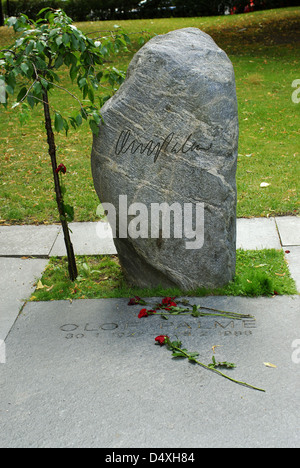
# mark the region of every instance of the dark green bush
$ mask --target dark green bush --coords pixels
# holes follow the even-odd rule
[[[17,16],[22,12],[31,18],[36,19],[36,15],[41,9],[46,7],[61,8],[75,21],[100,20],[142,18],[169,17],[174,16],[179,17],[202,16],[221,15],[226,11],[235,9],[235,13],[243,13],[246,6],[250,4],[252,0],[147,0],[145,3],[140,0],[7,0],[2,0],[3,12],[5,16]],[[253,0],[256,10],[284,7],[299,5],[299,0]],[[1,10],[0,12],[0,23],[1,21]]]

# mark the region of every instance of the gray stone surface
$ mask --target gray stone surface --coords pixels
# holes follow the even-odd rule
[[[180,203],[182,210],[184,203],[199,204],[204,203],[204,244],[202,248],[187,250],[186,246],[187,238],[174,238],[173,218],[171,222],[171,239],[166,239],[158,227],[156,238],[148,228],[144,239],[122,238],[122,222],[117,223],[115,244],[122,264],[129,281],[143,287],[161,284],[165,286],[179,285],[183,290],[200,286],[215,287],[226,283],[233,278],[235,270],[236,234],[236,183],[235,179],[238,139],[238,125],[237,104],[234,73],[230,60],[208,35],[195,28],[188,28],[153,38],[135,55],[129,67],[126,81],[112,99],[101,109],[105,124],[101,124],[99,136],[94,138],[92,157],[92,166],[95,188],[102,203],[111,203],[122,217],[128,215],[119,206],[119,195],[126,195],[128,204],[141,203],[147,206],[149,217],[151,203]],[[124,222],[125,227],[139,212],[135,210]]]
[[[274,218],[253,218],[249,219],[239,218],[237,221],[237,247],[246,250],[250,250],[273,249],[271,248],[280,249],[281,247],[280,238],[279,238]]]
[[[128,300],[105,300],[41,303],[28,303],[6,341],[7,364],[0,365],[0,447],[100,447],[116,449],[120,448],[259,447],[299,447],[300,440],[299,425],[300,398],[299,393],[299,353],[299,328],[300,322],[299,297],[281,297],[256,299],[213,297],[190,299],[192,303],[237,312],[252,314],[257,319],[233,323],[225,319],[182,317],[177,316],[167,322],[156,316],[143,319],[136,318],[140,307],[127,307]],[[266,394],[235,384],[215,374],[185,361],[174,361],[169,351],[154,344],[154,338],[159,334],[177,335],[187,349],[199,352],[203,362],[210,363],[214,345],[216,359],[236,362],[237,368],[228,372],[232,377],[266,389]],[[265,362],[273,364],[276,368],[265,367]]]
[[[28,255],[37,256],[48,256],[57,237],[60,227],[59,225],[42,225],[38,226],[26,225],[16,226],[0,226],[0,256],[24,256]]]
[[[47,264],[47,260],[41,259],[32,259],[24,260],[17,258],[0,258],[1,281],[0,284],[0,340],[5,339],[18,316],[19,313],[24,303],[30,296],[34,289],[33,285],[36,279],[41,277],[43,271]]]
[[[287,216],[285,217],[276,217],[276,222],[280,236],[281,240],[283,246],[300,246],[300,217],[292,216]]]

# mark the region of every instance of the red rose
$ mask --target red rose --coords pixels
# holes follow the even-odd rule
[[[128,304],[129,306],[138,305],[140,303],[141,299],[140,297],[136,296],[133,298],[131,298]]]
[[[155,339],[155,341],[159,343],[161,346],[165,344],[167,339],[168,339],[170,338],[166,335],[159,335],[161,336],[157,336]]]
[[[172,300],[173,299],[169,297],[165,297],[162,301],[162,304],[165,305],[169,305],[169,304]]]
[[[174,301],[175,297],[166,297],[162,300],[162,304],[169,307],[173,306],[176,307],[177,305]]]
[[[57,167],[56,171],[57,175],[59,172],[63,172],[61,173],[65,174],[67,170],[65,166],[62,164],[61,164]]]
[[[147,317],[148,317],[148,314],[147,309],[142,309],[139,314],[138,317],[138,318]]]

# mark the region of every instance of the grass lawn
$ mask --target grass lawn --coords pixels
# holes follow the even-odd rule
[[[284,260],[284,255],[282,251],[272,249],[260,251],[237,251],[237,266],[235,279],[225,287],[215,290],[199,289],[183,293],[180,289],[165,289],[161,288],[149,289],[131,288],[126,282],[116,256],[99,256],[77,257],[79,276],[75,282],[70,282],[66,258],[52,258],[42,278],[37,284],[37,288],[31,298],[32,301],[66,300],[130,297],[138,296],[143,297],[159,297],[164,296],[189,297],[199,297],[207,295],[246,296],[254,297],[259,296],[271,296],[275,294],[286,295],[298,294],[294,282],[290,276],[288,268]]]
[[[238,216],[243,217],[299,214],[299,152],[300,104],[294,104],[291,99],[293,80],[300,79],[299,52],[300,8],[288,8],[226,17],[164,19],[118,22],[129,33],[146,30],[151,34],[162,34],[175,29],[192,26],[200,28],[211,35],[220,47],[227,52],[235,67],[240,121],[240,141],[237,176],[238,192]],[[0,109],[0,223],[5,224],[15,223],[19,224],[48,223],[58,222],[50,163],[43,123],[42,108],[36,108],[30,121],[21,128],[17,111]],[[68,171],[65,180],[67,188],[67,203],[75,206],[75,221],[96,221],[96,210],[99,203],[94,190],[90,167],[92,136],[87,125],[76,132],[70,131],[68,139],[62,134],[57,136],[59,160],[67,166]],[[77,104],[58,90],[53,95],[52,104],[59,110],[70,115]],[[113,28],[114,22],[99,23],[82,23],[78,25],[85,33]],[[134,44],[131,53],[113,58],[113,64],[118,68],[125,70],[138,47]],[[6,28],[0,28],[0,49],[13,42],[14,33]],[[262,182],[268,182],[270,186],[263,188],[259,187]],[[68,86],[67,73],[62,82]]]

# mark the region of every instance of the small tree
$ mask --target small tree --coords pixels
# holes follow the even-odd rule
[[[21,107],[23,117],[28,115],[29,110],[40,104],[43,107],[49,154],[51,159],[57,206],[64,236],[68,259],[69,276],[73,282],[78,276],[74,252],[69,233],[68,222],[74,220],[74,208],[64,203],[65,188],[61,180],[67,168],[62,164],[57,165],[57,155],[55,139],[55,132],[65,131],[67,135],[71,125],[76,130],[84,121],[88,121],[93,133],[98,134],[101,118],[100,109],[105,101],[100,97],[97,106],[95,94],[99,88],[101,81],[106,81],[113,87],[121,84],[125,75],[114,68],[105,72],[103,65],[107,56],[111,53],[126,49],[129,42],[128,36],[122,32],[117,32],[101,38],[101,41],[96,41],[85,35],[73,25],[73,21],[68,17],[64,11],[47,8],[38,13],[40,18],[36,22],[23,15],[18,18],[14,17],[10,18],[6,22],[8,26],[12,26],[19,36],[14,45],[8,49],[0,51],[0,89],[5,87],[5,95],[4,104],[7,108],[8,99],[17,92],[17,99],[12,108]],[[57,109],[52,109],[50,102],[51,92],[57,88],[62,89],[77,101],[79,109],[73,116],[65,118]],[[60,85],[59,70],[65,70],[66,66],[69,70],[69,75],[72,82],[76,82],[85,102],[89,102],[84,106],[80,99],[65,88]],[[102,66],[102,70],[96,69]]]
[[[0,27],[4,26],[4,16],[3,7],[2,0],[0,0]]]

